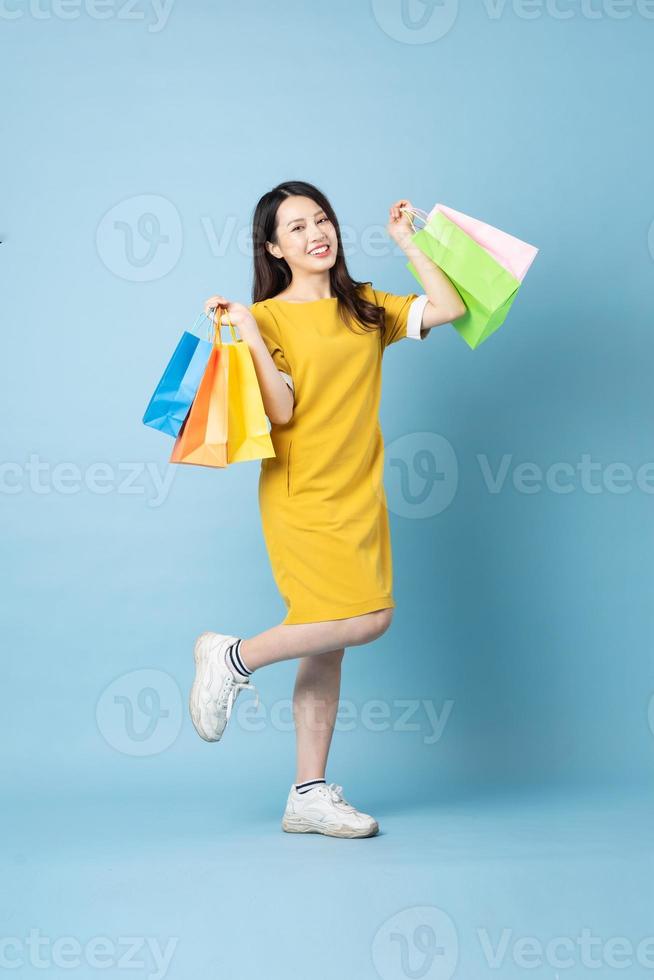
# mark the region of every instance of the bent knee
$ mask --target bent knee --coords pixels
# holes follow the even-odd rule
[[[391,624],[394,612],[394,607],[388,607],[374,612],[373,614],[376,618],[376,623],[378,631],[378,637],[384,634]]]
[[[385,633],[391,623],[393,616],[393,607],[373,611],[357,618],[361,621],[360,628],[361,638],[358,642],[365,643],[370,642],[378,638]]]

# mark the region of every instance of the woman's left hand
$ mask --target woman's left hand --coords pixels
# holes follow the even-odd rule
[[[413,207],[410,201],[406,199],[402,199],[392,204],[389,210],[389,222],[387,226],[387,231],[390,237],[400,245],[409,240],[414,233],[414,229],[406,213],[400,210],[400,208],[411,208]]]

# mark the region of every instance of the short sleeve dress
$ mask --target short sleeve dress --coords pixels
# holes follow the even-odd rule
[[[359,325],[347,327],[339,317],[336,297],[303,303],[271,299],[255,303],[250,307],[272,359],[294,392],[294,414],[288,424],[271,424],[270,434],[276,455],[261,460],[258,493],[263,533],[273,576],[287,609],[284,625],[337,620],[395,606],[392,591],[392,559],[389,524],[383,480],[384,444],[378,417],[381,391],[382,357],[387,346],[403,338],[425,339],[430,329],[421,328],[422,313],[428,297],[424,294],[398,295],[374,289],[370,282],[359,287],[364,297],[385,309],[385,333]]]

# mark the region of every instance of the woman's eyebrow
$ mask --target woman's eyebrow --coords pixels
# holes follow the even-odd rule
[[[293,219],[287,223],[287,226],[298,221],[301,221],[305,219],[303,218],[295,218],[297,219]],[[314,213],[313,217],[321,213],[324,213],[323,209],[319,209],[318,211],[314,212]]]

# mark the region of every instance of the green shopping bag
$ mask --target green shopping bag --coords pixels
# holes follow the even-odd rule
[[[436,211],[422,229],[415,232],[411,240],[433,261],[437,264],[453,283],[467,307],[467,313],[452,324],[472,349],[477,347],[501,326],[520,288],[521,283],[465,232],[441,212]],[[409,261],[406,265],[424,289],[424,285],[413,263]]]

